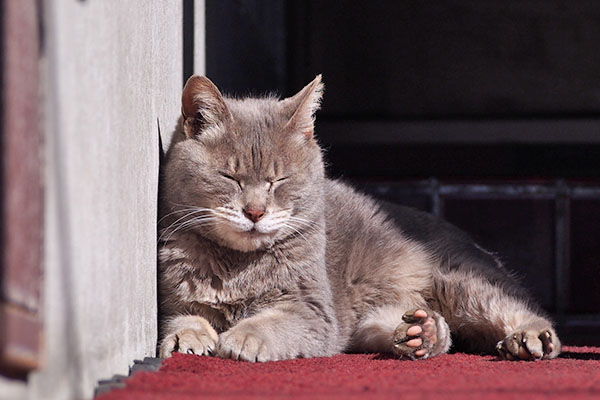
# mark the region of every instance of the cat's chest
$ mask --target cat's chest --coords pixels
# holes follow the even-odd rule
[[[285,264],[276,255],[267,252],[255,253],[249,253],[227,252],[213,247],[188,241],[183,242],[164,250],[160,256],[162,283],[170,286],[170,291],[179,298],[180,302],[191,304],[196,303],[215,306],[222,305],[241,305],[251,302],[266,296],[274,291],[284,289],[293,285],[293,278]]]

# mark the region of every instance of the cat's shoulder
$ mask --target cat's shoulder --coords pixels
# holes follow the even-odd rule
[[[324,188],[324,193],[326,200],[330,203],[335,203],[339,202],[348,204],[354,201],[365,202],[370,203],[376,200],[360,191],[350,184],[340,179],[336,179],[326,178]]]
[[[403,236],[424,246],[434,257],[449,261],[443,267],[450,268],[452,264],[458,265],[463,264],[484,266],[488,277],[496,276],[502,264],[495,255],[480,246],[465,232],[442,218],[424,211],[374,198],[353,187],[349,184],[339,180],[329,180],[325,192],[329,218],[345,219],[349,217],[356,218],[366,217],[373,222],[386,223],[391,222],[395,228],[399,230]],[[504,272],[496,278],[503,280]]]
[[[375,198],[361,191],[350,184],[341,180],[328,179],[325,189],[326,202],[329,214],[336,214],[360,216],[377,216],[374,220],[381,221],[389,221],[406,236],[413,240],[434,248],[450,248],[459,243],[473,245],[473,241],[466,233],[442,219],[430,213],[413,208]]]

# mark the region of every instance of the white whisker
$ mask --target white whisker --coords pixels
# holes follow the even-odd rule
[[[189,207],[191,208],[187,208],[173,211],[163,216],[159,219],[157,223],[160,224],[160,222],[169,216],[170,216],[177,213],[192,211],[196,211],[197,209],[197,207]]]
[[[282,226],[291,230],[291,233],[294,234],[296,233],[300,235],[306,242],[310,244],[310,241],[306,238],[302,232],[292,225],[286,224],[287,223],[282,223]]]
[[[236,216],[240,214],[233,209],[225,207],[216,207],[215,209],[216,211],[220,211],[226,214],[234,216]]]
[[[211,209],[201,208],[197,208],[192,211],[177,219],[166,228],[164,229],[158,239],[158,242],[162,240],[165,234],[168,234],[169,230],[170,229],[174,226],[176,226],[176,228],[174,232],[178,230],[177,225],[180,221],[184,220],[184,222],[182,222],[178,225],[185,223],[185,219],[195,215],[202,212],[212,212],[212,210]],[[172,235],[173,234],[169,234],[169,239]]]
[[[217,218],[210,216],[200,216],[187,221],[183,222],[176,227],[173,231],[169,233],[167,237],[163,240],[165,243],[169,241],[172,236],[176,233],[181,230],[185,230],[193,226],[195,227],[203,225],[203,223],[209,223],[215,220]]]

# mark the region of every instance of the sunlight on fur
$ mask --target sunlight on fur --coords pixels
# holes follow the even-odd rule
[[[225,97],[207,77],[194,76],[189,79],[182,94],[182,114],[167,155],[162,178],[159,249],[160,355],[165,358],[177,352],[262,362],[302,357],[329,356],[343,351],[391,353],[400,358],[419,360],[446,353],[452,346],[474,352],[494,353],[507,360],[532,360],[556,358],[562,347],[549,318],[527,296],[494,255],[481,248],[459,229],[426,213],[399,206],[385,207],[343,182],[326,178],[322,153],[315,136],[315,114],[320,105],[324,87],[320,75],[294,96],[281,100],[274,97],[237,99]]]

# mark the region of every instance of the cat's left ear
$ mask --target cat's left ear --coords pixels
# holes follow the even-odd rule
[[[315,119],[314,114],[320,107],[324,86],[321,79],[320,73],[316,78],[295,95],[289,98],[282,100],[281,104],[285,113],[289,115],[289,119],[285,127],[296,132],[300,132],[308,139],[313,137]]]

